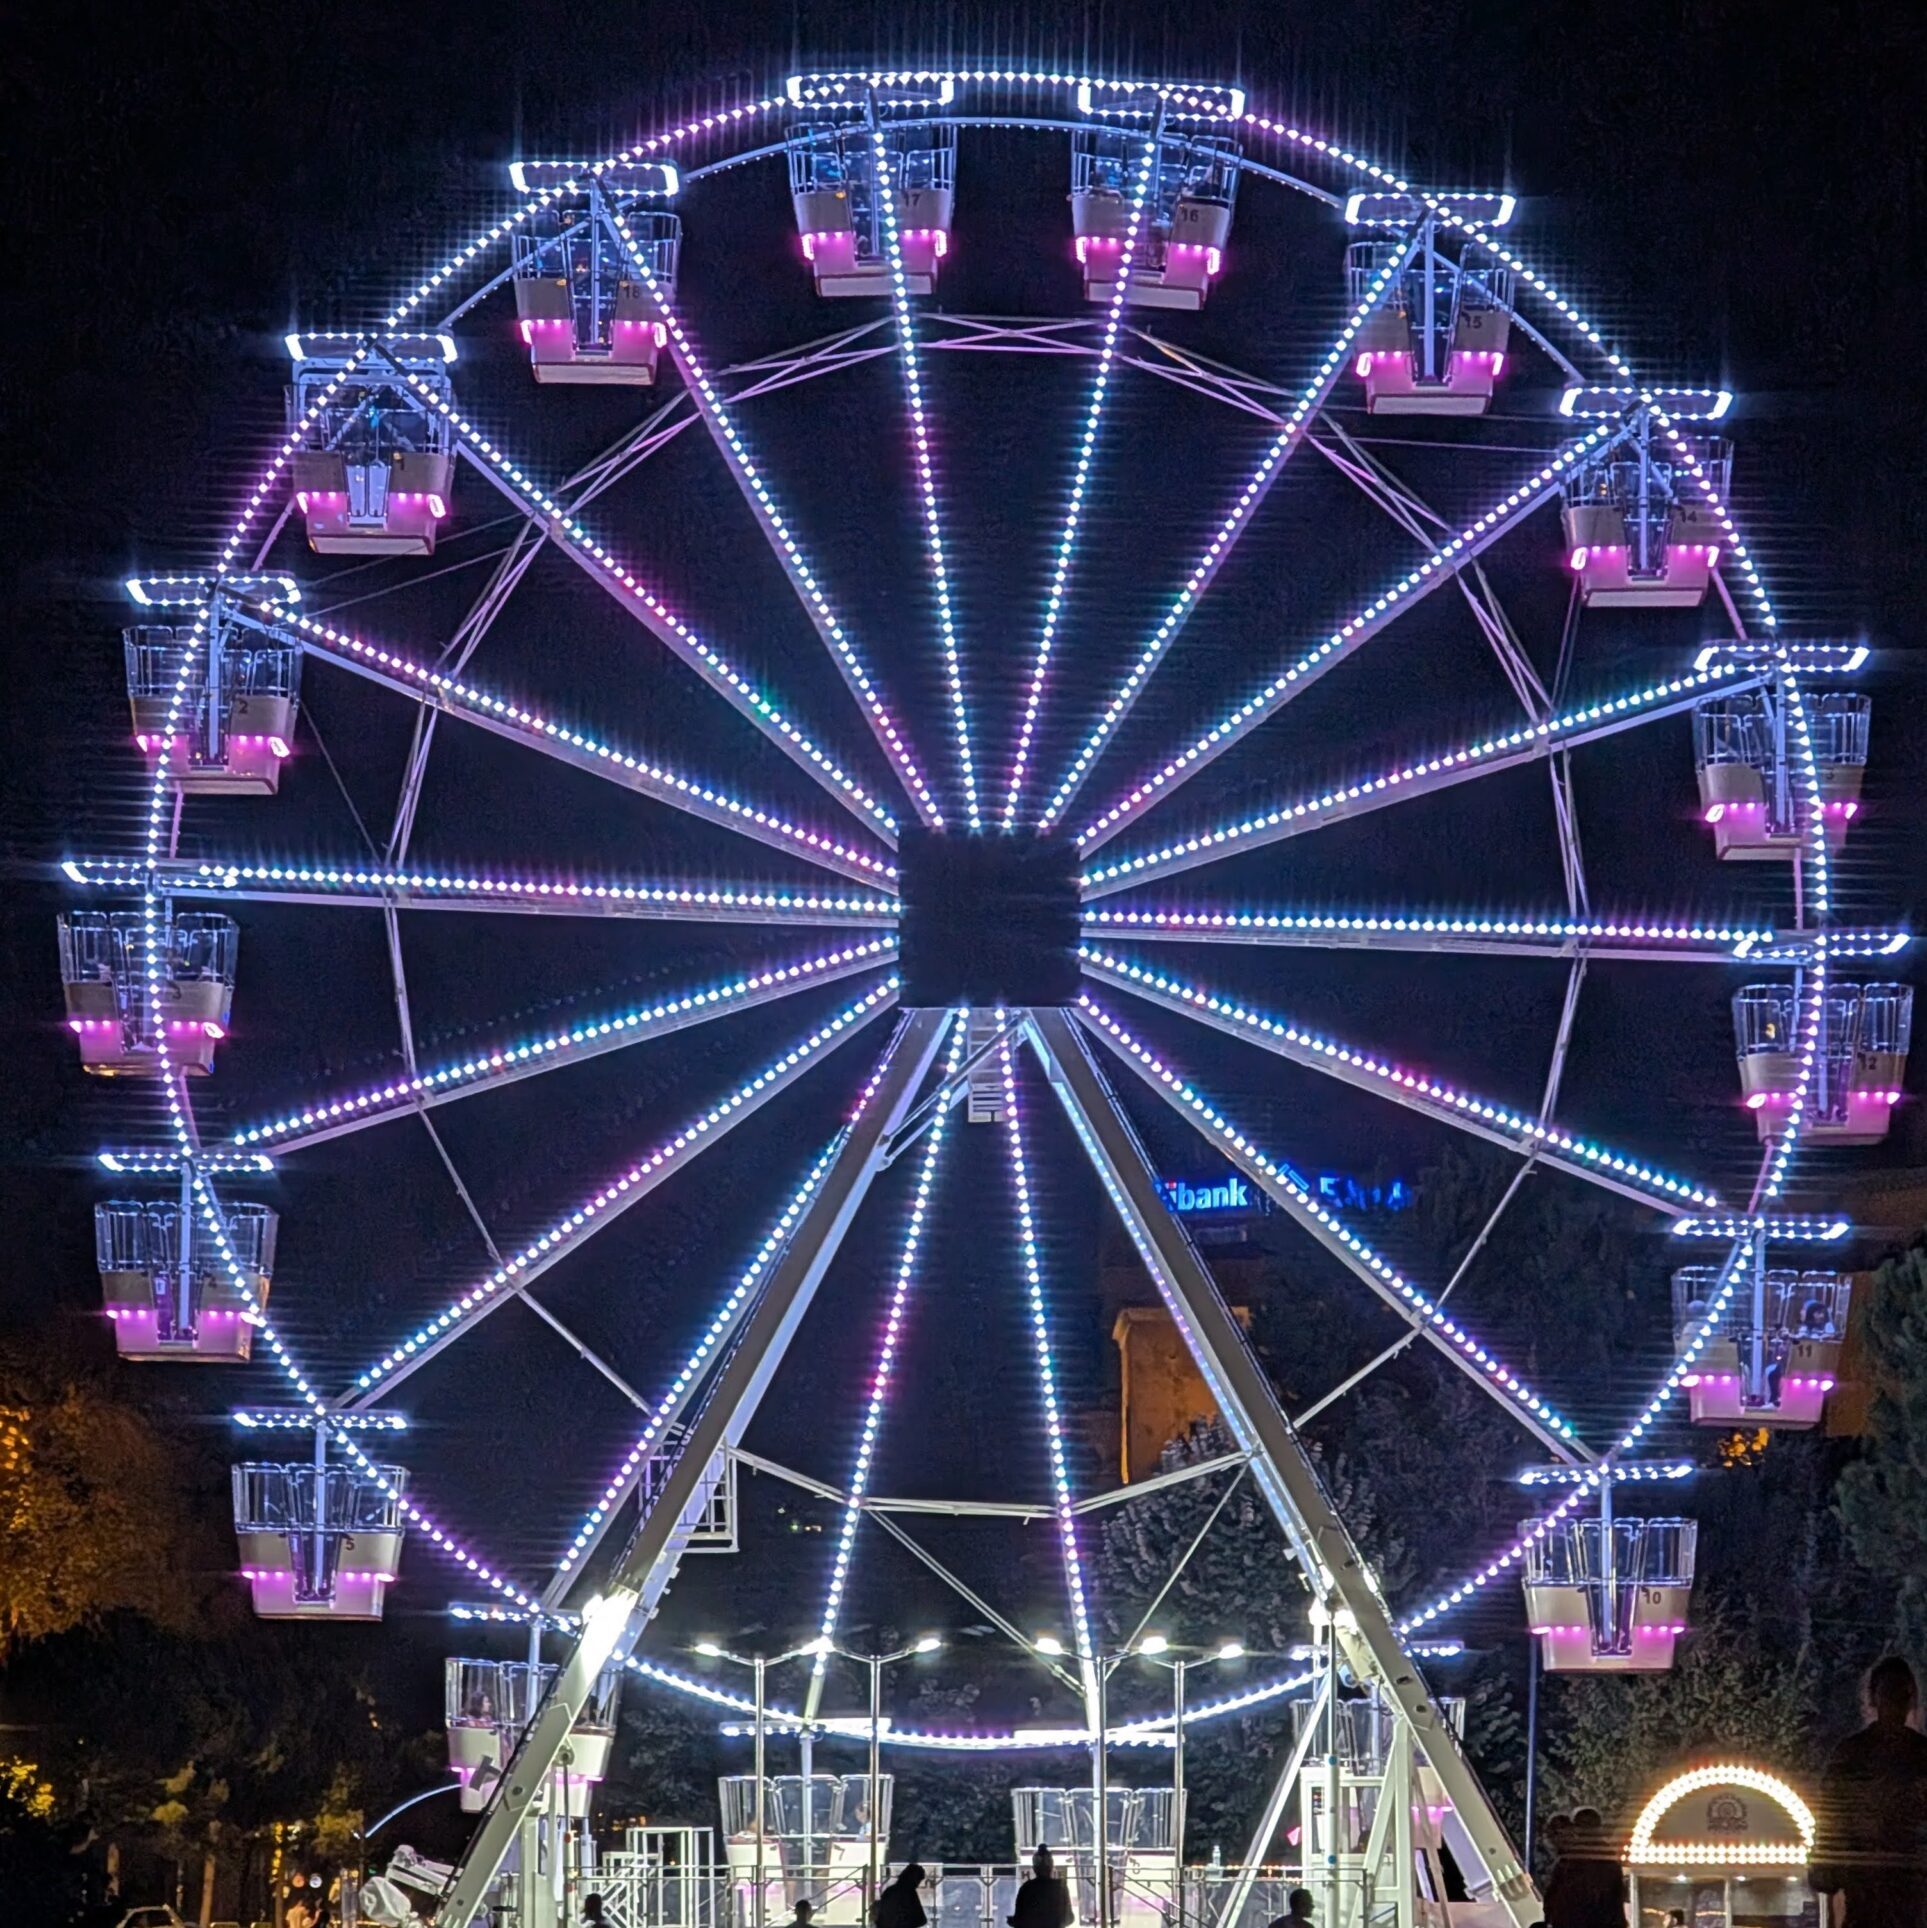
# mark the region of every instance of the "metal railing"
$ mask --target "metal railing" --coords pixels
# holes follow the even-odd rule
[[[1851,1279],[1839,1273],[1774,1269],[1765,1274],[1765,1335],[1770,1345],[1803,1340],[1838,1340],[1845,1332],[1852,1294]],[[1677,1269],[1672,1280],[1674,1331],[1682,1339],[1702,1317],[1718,1291],[1724,1269],[1710,1265]],[[1720,1327],[1720,1335],[1745,1345],[1754,1335],[1752,1292],[1744,1286],[1735,1293]]]
[[[64,983],[110,982],[131,988],[140,981],[146,915],[139,911],[68,911],[58,921],[59,956]],[[158,940],[165,960],[163,973],[174,982],[216,981],[232,986],[238,945],[238,927],[231,919],[215,913],[181,912],[159,929]]]
[[[753,1885],[725,1864],[685,1862],[660,1849],[633,1845],[603,1854],[579,1879],[580,1894],[598,1893],[613,1928],[756,1928]],[[1110,1920],[1120,1928],[1265,1928],[1285,1912],[1291,1889],[1306,1884],[1305,1870],[1295,1864],[1267,1863],[1258,1870],[1234,1916],[1228,1906],[1238,1893],[1240,1870],[1234,1866],[1164,1867],[1152,1879],[1122,1854],[1110,1856]],[[1020,1863],[925,1862],[926,1878],[919,1894],[932,1928],[1007,1928],[1019,1886],[1031,1870]],[[823,1863],[770,1876],[763,1918],[768,1928],[782,1928],[797,1900],[810,1900],[819,1928],[856,1928],[867,1919],[867,1869]],[[1344,1876],[1352,1924],[1389,1918],[1390,1900],[1383,1886],[1349,1872]],[[1086,1855],[1083,1863],[1059,1867],[1069,1883],[1077,1922],[1089,1924],[1099,1918]],[[630,1830],[631,1844],[659,1835],[679,1837],[707,1830]],[[893,1859],[881,1871],[886,1885],[906,1863]],[[1359,1896],[1370,1895],[1374,1912],[1361,1913]]]

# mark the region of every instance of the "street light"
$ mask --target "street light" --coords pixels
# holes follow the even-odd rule
[[[1187,1670],[1193,1665],[1235,1661],[1247,1652],[1241,1640],[1227,1637],[1212,1647],[1181,1648],[1173,1654],[1172,1642],[1159,1632],[1143,1632],[1124,1650],[1096,1657],[1093,1672],[1096,1704],[1092,1778],[1094,1875],[1098,1901],[1098,1928],[1111,1928],[1108,1850],[1107,1688],[1110,1676],[1127,1659],[1142,1658],[1169,1669],[1173,1676],[1173,1787],[1175,1814],[1173,1847],[1177,1928],[1183,1928],[1183,1855],[1185,1820],[1184,1747],[1185,1686]],[[1058,1637],[1044,1633],[1033,1640],[1034,1651],[1048,1658],[1062,1657],[1066,1648]]]
[[[739,1655],[706,1638],[695,1643],[694,1652],[707,1658],[721,1660],[751,1669],[754,1682],[754,1883],[753,1928],[764,1928],[766,1907],[765,1859],[766,1826],[765,1817],[766,1789],[765,1751],[766,1743],[765,1671],[770,1666],[822,1652],[827,1644],[820,1638],[773,1657]],[[804,1788],[805,1815],[808,1811],[809,1787]]]
[[[870,1686],[869,1703],[868,1810],[868,1905],[874,1906],[879,1890],[880,1751],[881,1685],[883,1669],[909,1658],[930,1654],[945,1645],[939,1636],[928,1634],[905,1646],[887,1654],[859,1654],[835,1647],[826,1636],[814,1644],[814,1651],[824,1655],[832,1654],[868,1667]]]

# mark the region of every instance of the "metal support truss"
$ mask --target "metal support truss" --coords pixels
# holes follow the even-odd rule
[[[647,755],[623,751],[543,719],[436,672],[425,671],[361,639],[344,636],[315,620],[291,613],[270,621],[252,615],[235,619],[280,642],[297,644],[306,654],[346,670],[426,708],[437,708],[463,721],[621,788],[744,835],[785,853],[860,880],[876,881],[891,867],[841,845],[825,833],[801,828],[781,813],[741,802],[712,785],[658,765]],[[888,834],[880,824],[866,826],[881,839]]]
[[[635,1170],[626,1188],[610,1187],[608,1201],[595,1216],[580,1224],[562,1222],[538,1245],[522,1253],[519,1268],[506,1277],[506,1267],[444,1315],[370,1369],[338,1404],[339,1411],[362,1411],[391,1394],[394,1388],[479,1324],[489,1313],[528,1290],[534,1282],[815,1066],[822,1050],[792,1051],[752,1083],[739,1087],[726,1107],[717,1107],[700,1126],[686,1126],[673,1142]],[[834,1041],[819,1031],[817,1038],[833,1048],[895,1006],[894,990],[854,1017]]]
[[[1346,1391],[1414,1337],[1422,1337],[1558,1459],[1566,1463],[1584,1463],[1595,1457],[1582,1444],[1546,1423],[1482,1362],[1468,1354],[1424,1309],[1402,1297],[1386,1275],[1377,1270],[1328,1222],[1309,1211],[1301,1198],[1278,1181],[1273,1169],[1229,1139],[1218,1139],[1218,1148],[1327,1252],[1352,1273],[1412,1330],[1339,1390]],[[1084,1026],[1150,1087],[1185,1115],[1173,1092],[1154,1077],[1145,1065],[1122,1049],[1104,1030],[1087,1022]],[[1337,1395],[1329,1395],[1299,1421],[1309,1420]]]
[[[72,882],[107,889],[151,889],[161,897],[291,903],[337,908],[480,911],[510,914],[630,918],[646,920],[889,929],[897,923],[899,907],[894,897],[833,886],[663,882],[654,880],[605,882],[465,875],[458,871],[388,871],[359,863],[273,864],[222,859],[164,859],[151,863],[111,858],[67,861],[64,867]]]
[[[606,1661],[626,1655],[669,1584],[709,1467],[719,1453],[737,1447],[880,1165],[882,1139],[898,1122],[934,1059],[951,1016],[940,1009],[919,1009],[906,1015],[860,1113],[731,1348],[716,1366],[702,1401],[687,1421],[678,1455],[599,1595],[588,1603],[572,1650],[509,1761],[480,1824],[456,1866],[437,1917],[443,1928],[471,1928],[526,1816],[538,1801]]]
[[[1562,751],[1601,741],[1624,731],[1691,712],[1707,695],[1756,689],[1773,679],[1764,675],[1714,676],[1703,672],[1671,679],[1639,695],[1613,699],[1542,723],[1420,759],[1392,774],[1281,803],[1236,825],[1202,831],[1154,851],[1130,853],[1084,876],[1085,898],[1103,897],[1156,876],[1168,876],[1473,780],[1551,758]]]
[[[1309,1590],[1329,1611],[1346,1660],[1358,1681],[1377,1688],[1433,1768],[1494,1883],[1494,1897],[1516,1928],[1528,1928],[1541,1914],[1536,1892],[1483,1788],[1394,1625],[1377,1586],[1249,1344],[1183,1227],[1168,1207],[1152,1165],[1070,1016],[1061,1010],[1032,1010],[1029,1029],[1054,1087],[1236,1440],[1252,1456],[1252,1472],[1283,1531]]]
[[[1282,1762],[1218,1919],[1229,1924],[1239,1923],[1272,1842],[1289,1805],[1314,1742],[1322,1730],[1331,1684],[1328,1675],[1319,1687],[1303,1729]]]
[[[1135,972],[1112,957],[1086,955],[1086,975],[1293,1063],[1596,1185],[1650,1208],[1673,1212],[1684,1203],[1708,1204],[1713,1194],[1679,1180],[1668,1182],[1633,1158],[1595,1147],[1550,1123],[1401,1070],[1348,1045],[1298,1032],[1295,1027],[1157,974]],[[1568,981],[1565,1033],[1576,992]]]

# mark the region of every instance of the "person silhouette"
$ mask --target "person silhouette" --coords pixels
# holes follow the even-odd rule
[[[1287,1899],[1287,1913],[1270,1924],[1270,1928],[1309,1928],[1313,1921],[1313,1898],[1309,1891],[1301,1887],[1290,1890]]]
[[[1010,1928],[1070,1928],[1074,1913],[1067,1883],[1056,1874],[1050,1848],[1040,1843],[1033,1856],[1032,1872],[1019,1887],[1012,1914],[1007,1918]]]
[[[925,1875],[925,1868],[913,1862],[906,1865],[897,1876],[877,1897],[870,1910],[871,1928],[926,1928],[927,1917],[917,1891]]]
[[[1927,1741],[1914,1724],[1919,1705],[1918,1684],[1910,1663],[1896,1655],[1884,1658],[1870,1670],[1864,1690],[1869,1723],[1835,1747],[1821,1774],[1817,1834],[1808,1881],[1817,1893],[1841,1896],[1845,1928],[1927,1928]]]

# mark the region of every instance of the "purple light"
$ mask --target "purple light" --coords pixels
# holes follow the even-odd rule
[[[876,1362],[868,1392],[857,1454],[846,1496],[819,1632],[825,1644],[834,1639],[853,1554],[855,1537],[873,1465],[876,1444],[897,1359],[902,1327],[919,1270],[922,1241],[952,1108],[940,1106],[924,1140],[913,1199],[902,1242],[896,1274],[877,1345]],[[968,1027],[961,1017],[953,1016],[951,1041],[944,1074],[945,1079],[955,1078],[965,1050]],[[820,1677],[827,1666],[827,1650],[815,1656],[814,1671]]]
[[[1345,1246],[1349,1252],[1511,1397],[1562,1438],[1577,1440],[1574,1428],[1429,1297],[1403,1277],[1323,1203],[1229,1123],[1192,1085],[1170,1068],[1087,995],[1079,995],[1078,1012],[1148,1072],[1155,1081],[1178,1097],[1187,1111],[1228,1150],[1264,1174],[1265,1179]]]
[[[1018,1229],[1036,1359],[1046,1423],[1047,1442],[1060,1547],[1070,1602],[1077,1654],[1088,1682],[1094,1655],[1068,1470],[1064,1453],[1062,1416],[1059,1408],[1037,1238],[1025,1152],[1012,1050],[1007,1039],[999,1051],[1004,1093],[1004,1123],[1018,1217]]]
[[[1563,1154],[1623,1182],[1716,1209],[1716,1195],[1544,1121],[1365,1054],[1348,1045],[1305,1030],[1286,1019],[1273,1018],[1162,973],[1082,945],[1078,954],[1086,969],[1169,1007],[1210,1014],[1219,1028],[1270,1048],[1291,1047],[1285,1054],[1316,1069],[1343,1067],[1336,1073],[1357,1084],[1365,1078],[1423,1101],[1448,1121],[1515,1138],[1524,1149]]]
[[[804,1062],[840,1040],[844,1031],[896,996],[897,979],[891,976],[710,1108],[694,1117],[677,1132],[555,1223],[497,1270],[478,1281],[419,1330],[358,1376],[356,1386],[363,1392],[380,1382],[423,1346],[439,1340],[456,1324],[493,1300],[532,1266],[549,1261],[552,1255],[601,1229],[601,1223],[653,1189],[667,1174],[705,1148],[716,1125],[759,1100],[774,1085]]]
[[[558,745],[581,754],[647,794],[739,829],[751,825],[780,837],[800,851],[877,879],[894,879],[896,869],[886,860],[846,845],[830,835],[795,824],[785,816],[759,808],[647,758],[618,749],[430,667],[295,612],[275,611],[278,622],[300,632],[305,648],[366,665],[413,692],[430,693],[438,706],[463,711],[502,733]]]

